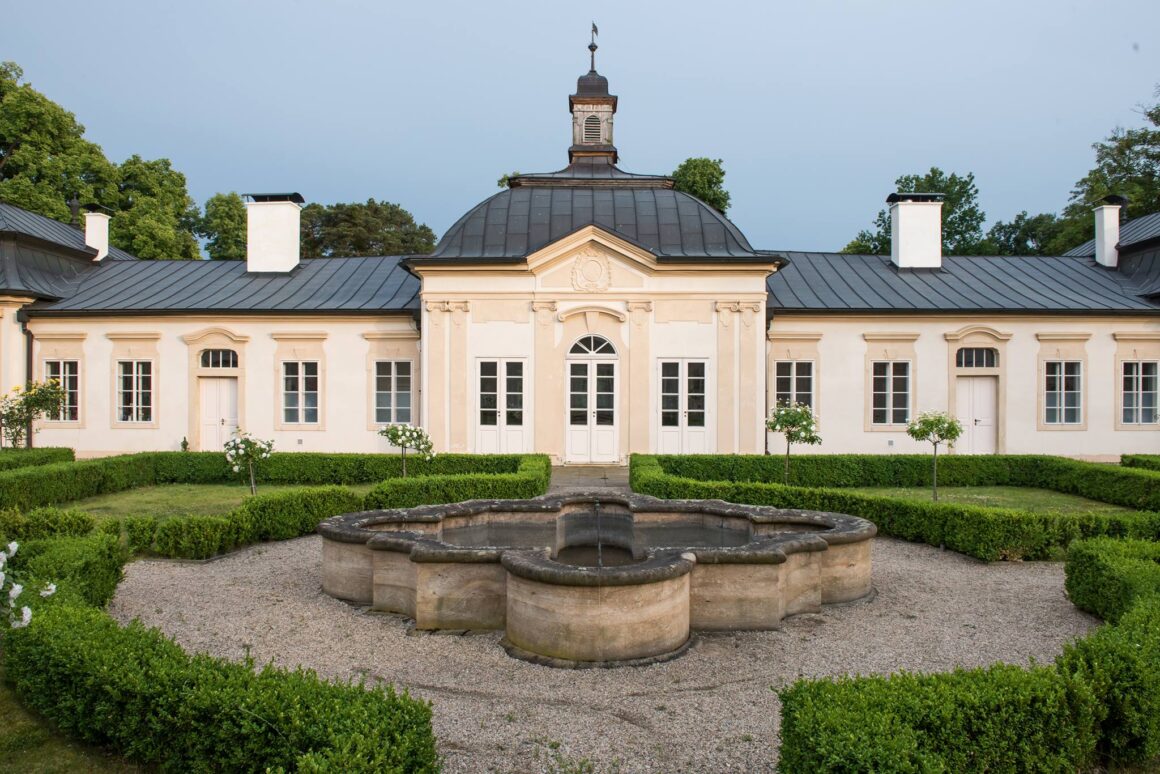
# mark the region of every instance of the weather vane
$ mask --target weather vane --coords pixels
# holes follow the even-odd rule
[[[588,47],[591,53],[591,70],[595,73],[595,54],[597,47],[595,39],[598,35],[598,28],[593,20],[591,28],[591,41],[589,47]]]

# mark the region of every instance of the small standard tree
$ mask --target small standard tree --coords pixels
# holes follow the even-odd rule
[[[379,431],[391,444],[399,448],[402,456],[402,476],[407,477],[406,458],[407,450],[411,449],[418,455],[429,461],[434,458],[433,445],[427,433],[422,428],[404,424],[395,424],[386,427]]]
[[[226,460],[234,472],[244,476],[248,481],[252,495],[256,493],[256,485],[257,475],[263,462],[269,458],[274,448],[274,442],[257,439],[245,432],[237,430],[229,441],[225,445]]]
[[[784,434],[786,442],[784,477],[784,483],[788,485],[790,478],[790,453],[792,444],[818,445],[823,441],[817,432],[817,417],[809,405],[802,403],[793,403],[779,400],[766,423],[768,430]]]
[[[933,448],[932,463],[932,490],[933,500],[937,502],[938,498],[937,481],[937,459],[939,443],[945,443],[952,448],[954,443],[962,434],[963,428],[959,420],[944,412],[929,411],[920,413],[910,421],[907,427],[907,434],[912,438],[918,441],[925,441],[931,443]]]
[[[8,446],[15,449],[23,445],[27,437],[27,433],[33,422],[46,416],[54,416],[60,413],[66,398],[65,392],[57,381],[49,380],[44,382],[32,382],[23,388],[17,387],[12,392],[0,399],[0,429]]]

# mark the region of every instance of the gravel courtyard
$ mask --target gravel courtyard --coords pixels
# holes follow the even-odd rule
[[[772,689],[800,677],[899,670],[940,671],[1006,661],[1051,660],[1066,642],[1085,633],[1099,622],[1070,605],[1064,594],[1061,563],[983,563],[927,546],[880,538],[873,543],[875,599],[787,619],[779,631],[700,635],[687,655],[663,665],[605,670],[555,670],[510,659],[499,646],[500,633],[461,636],[413,634],[404,618],[367,613],[326,596],[320,590],[321,538],[313,537],[255,546],[205,564],[142,560],[131,564],[109,610],[123,623],[137,617],[171,635],[186,648],[240,660],[248,649],[258,662],[306,666],[332,678],[366,677],[402,686],[433,703],[435,732],[447,772],[529,772],[570,770],[588,760],[597,772],[774,771],[778,734],[778,701]]]

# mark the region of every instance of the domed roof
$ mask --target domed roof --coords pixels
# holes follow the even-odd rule
[[[608,89],[608,79],[598,73],[594,69],[578,78],[577,89],[575,96],[584,97],[606,97],[610,96]]]
[[[429,259],[521,259],[585,226],[596,226],[641,247],[661,258],[766,260],[770,258],[755,251],[737,227],[712,207],[687,194],[659,186],[569,184],[565,179],[554,185],[521,185],[502,191],[471,209],[446,232]]]

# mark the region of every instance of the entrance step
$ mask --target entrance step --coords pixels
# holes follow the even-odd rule
[[[623,492],[629,492],[629,479],[627,466],[601,466],[585,465],[583,466],[553,466],[549,491],[553,494],[576,490],[608,489]]]

